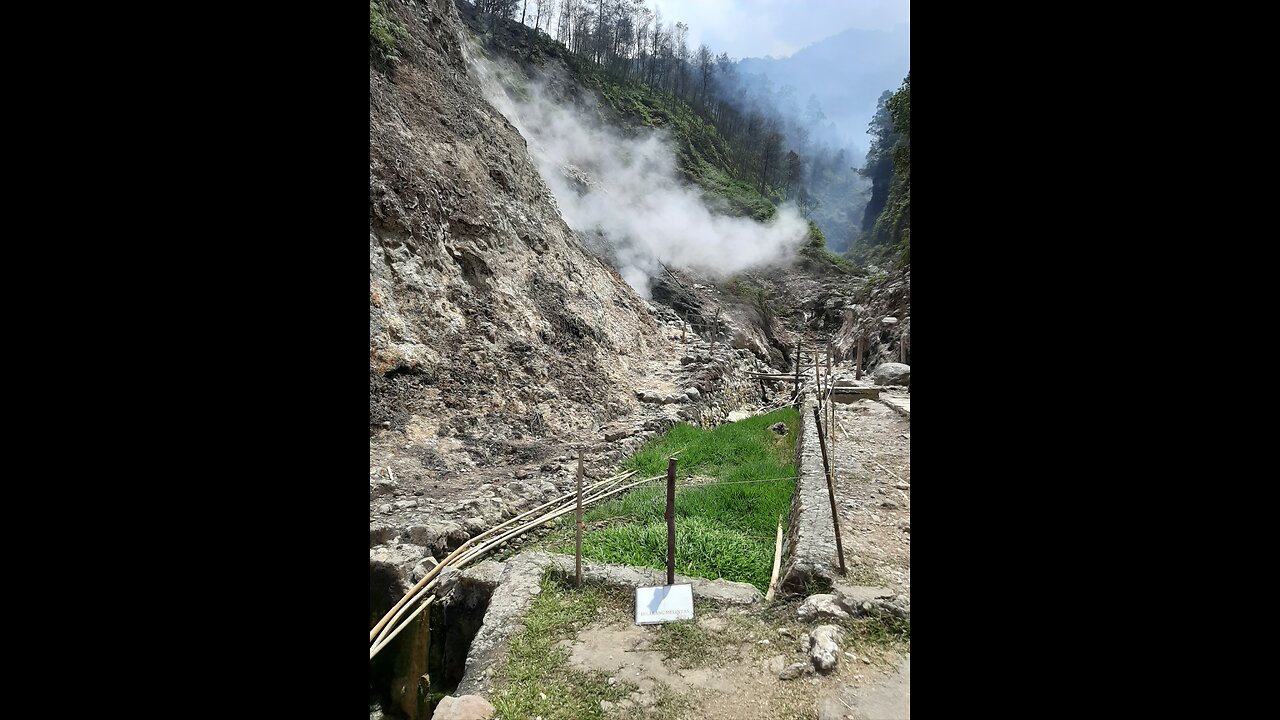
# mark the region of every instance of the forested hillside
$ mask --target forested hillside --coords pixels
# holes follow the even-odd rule
[[[872,126],[875,139],[868,154],[866,166],[861,172],[873,182],[871,199],[866,208],[864,220],[864,231],[848,254],[860,263],[880,263],[895,260],[901,265],[910,265],[910,72],[899,89],[893,93],[885,92]]]

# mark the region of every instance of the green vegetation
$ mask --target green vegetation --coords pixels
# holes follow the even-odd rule
[[[643,449],[624,464],[646,476],[665,475],[668,457],[678,450],[678,478],[695,475],[719,482],[770,481],[729,485],[677,484],[676,504],[677,571],[682,574],[750,583],[765,591],[771,575],[777,525],[781,517],[785,529],[795,485],[794,449],[799,415],[791,408],[714,428],[710,432],[681,423]],[[584,512],[583,556],[593,560],[665,569],[666,558],[665,486],[655,484],[630,491],[621,497]],[[572,523],[567,523],[550,537],[556,552],[574,552]],[[788,431],[781,437],[767,428],[783,421]]]
[[[853,257],[864,263],[882,264],[895,259],[901,268],[910,264],[910,72],[899,89],[896,93],[882,95],[879,109],[871,124],[870,132],[876,137],[868,154],[866,168],[861,172],[872,180],[872,197],[867,206],[864,221],[865,232],[859,238],[852,252]]]
[[[711,430],[700,429],[686,424],[679,424],[644,447],[623,465],[628,469],[637,469],[644,476],[665,473],[669,456],[679,450],[678,469],[680,477],[695,474],[714,477],[726,482],[795,476],[794,453],[798,416],[794,409],[786,408],[771,413],[721,425]],[[786,436],[779,436],[767,428],[782,421],[787,428]]]
[[[747,216],[762,222],[769,220],[776,212],[775,202],[783,198],[780,190],[767,185],[765,194],[747,179],[747,174],[739,171],[733,160],[733,149],[714,124],[682,98],[665,90],[652,88],[640,81],[608,72],[592,61],[568,54],[565,59],[585,85],[599,92],[613,110],[637,121],[644,126],[668,129],[677,142],[679,169],[686,179],[698,185],[711,196],[722,199],[732,214]]]
[[[822,269],[833,270],[853,274],[861,274],[856,264],[847,258],[835,254],[828,250],[825,237],[821,229],[815,223],[810,222],[809,238],[806,244],[799,251],[802,258],[802,264],[809,269]]]
[[[396,39],[407,37],[407,28],[393,15],[384,12],[376,0],[370,0],[370,50],[385,63],[394,64],[399,58],[396,52]]]
[[[618,614],[631,599],[616,592],[585,583],[581,590],[570,591],[548,575],[543,578],[541,590],[523,621],[525,628],[511,640],[506,653],[495,674],[495,687],[491,699],[500,717],[511,720],[541,717],[545,720],[570,720],[605,717],[599,701],[619,702],[638,687],[622,679],[614,685],[608,685],[608,674],[573,670],[568,665],[568,652],[558,642],[572,637],[609,609]],[[678,699],[663,693],[651,711],[656,715],[673,713]]]

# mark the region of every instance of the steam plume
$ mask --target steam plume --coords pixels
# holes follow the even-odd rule
[[[566,223],[581,235],[602,237],[621,275],[641,296],[649,298],[649,279],[659,270],[657,261],[722,277],[745,269],[773,264],[790,257],[807,236],[808,224],[794,207],[783,206],[768,224],[712,212],[704,202],[699,189],[679,182],[674,147],[665,132],[651,131],[627,138],[590,116],[569,101],[555,98],[552,83],[542,77],[526,85],[515,98],[502,89],[500,77],[520,76],[472,53],[472,65],[487,99],[521,132],[545,182],[554,194]]]

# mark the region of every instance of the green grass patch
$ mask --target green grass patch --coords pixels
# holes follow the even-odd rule
[[[686,424],[678,424],[664,435],[651,442],[623,464],[625,468],[638,470],[643,477],[666,473],[668,456],[680,450],[677,469],[680,478],[693,474],[715,477],[725,482],[795,476],[794,453],[798,415],[793,408],[785,408],[771,413],[721,425],[709,431]],[[780,437],[767,428],[782,421],[787,427],[786,435]]]
[[[799,414],[789,408],[707,430],[681,424],[649,444],[623,465],[646,476],[664,475],[668,457],[677,450],[676,537],[676,563],[679,574],[750,583],[765,592],[771,575],[777,524],[781,517],[785,533],[795,484],[794,453]],[[584,512],[583,556],[593,560],[663,569],[666,565],[665,486],[658,484],[638,488],[614,500]],[[573,526],[567,522],[549,538],[556,552],[574,553]],[[694,474],[718,482],[771,481],[730,485],[700,485],[681,482]],[[782,421],[788,430],[781,436],[768,429]]]

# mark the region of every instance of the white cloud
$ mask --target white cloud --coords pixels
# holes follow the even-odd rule
[[[648,6],[660,8],[664,23],[682,21],[690,26],[689,41],[692,48],[704,41],[714,53],[727,52],[734,58],[790,55],[806,46],[851,28],[870,30],[891,30],[895,24],[910,22],[910,0],[700,0],[694,3],[683,0],[647,0]]]

